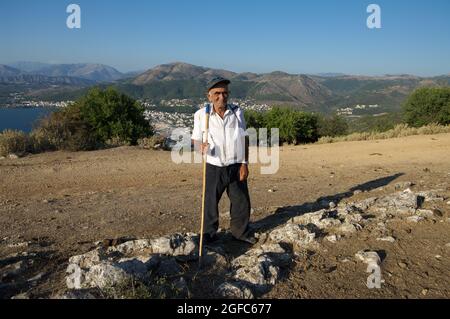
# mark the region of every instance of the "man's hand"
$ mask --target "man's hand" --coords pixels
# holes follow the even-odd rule
[[[209,145],[208,143],[204,143],[200,144],[200,146],[201,154],[203,155],[208,151]]]
[[[239,174],[240,176],[240,180],[241,182],[247,180],[249,173],[248,169],[248,165],[246,164],[241,164],[240,168],[240,172]]]

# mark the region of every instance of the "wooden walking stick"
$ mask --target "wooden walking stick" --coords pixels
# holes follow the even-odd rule
[[[202,154],[203,174],[203,180],[202,197],[202,201],[201,224],[200,237],[199,250],[199,266],[201,266],[203,247],[203,243],[204,221],[205,200],[206,184],[206,165],[207,149],[205,153],[206,154]],[[203,143],[208,143],[209,120],[210,112],[210,104],[207,104],[205,111],[206,114],[205,119],[206,123],[205,124],[205,142]]]

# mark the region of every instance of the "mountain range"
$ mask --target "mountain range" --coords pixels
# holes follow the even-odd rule
[[[251,98],[257,101],[272,104],[289,105],[302,109],[315,111],[330,112],[340,108],[361,104],[381,106],[373,112],[389,112],[399,110],[403,101],[416,88],[426,86],[450,86],[450,76],[446,75],[435,77],[422,77],[404,74],[399,75],[369,76],[348,75],[337,73],[328,73],[315,75],[293,74],[277,71],[263,74],[251,73],[237,73],[225,70],[202,67],[180,62],[157,66],[131,79],[120,81],[119,88],[136,97],[156,98],[160,96],[167,98],[204,97],[204,83],[215,76],[222,76],[231,79],[230,88],[234,97],[243,98]]]
[[[3,72],[5,67],[9,68],[13,68],[15,72],[19,71],[20,74],[35,75],[39,75],[51,77],[70,77],[88,80],[94,82],[111,82],[125,77],[125,75],[114,68],[110,66],[99,64],[82,63],[74,64],[50,64],[35,62],[29,62],[23,61],[9,64],[0,68],[0,77],[4,76]]]
[[[326,112],[332,112],[339,108],[360,104],[377,104],[381,106],[377,111],[394,111],[399,109],[402,102],[414,89],[424,86],[450,86],[450,74],[434,77],[422,77],[411,75],[359,76],[336,73],[326,73],[314,75],[293,74],[277,71],[263,74],[251,73],[238,73],[226,70],[209,68],[180,62],[159,65],[144,72],[121,73],[112,67],[100,64],[50,64],[26,62],[19,62],[8,65],[0,65],[0,88],[4,85],[31,83],[34,87],[27,94],[48,99],[62,99],[66,96],[73,98],[85,93],[87,88],[94,85],[105,86],[112,85],[135,98],[167,99],[176,98],[203,98],[205,83],[212,78],[218,76],[229,78],[232,82],[230,88],[235,98],[250,98],[262,103],[290,105],[302,109]],[[36,92],[35,87],[41,85]]]
[[[57,75],[51,76],[35,73],[26,73],[21,71],[21,70],[4,65],[0,65],[0,83],[12,85],[33,85],[33,84],[42,86],[49,85],[68,85],[85,86],[94,85],[96,81],[93,81],[79,77],[75,77],[64,75]]]

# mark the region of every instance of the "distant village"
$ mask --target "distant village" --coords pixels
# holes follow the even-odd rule
[[[16,93],[10,93],[7,101],[1,104],[1,108],[61,108],[66,107],[75,102],[70,100],[53,102],[49,101],[33,100],[27,99],[21,91]]]
[[[197,109],[203,106],[206,101],[202,99],[175,99],[155,101],[148,99],[137,100],[146,108],[169,107],[189,107]],[[230,99],[230,103],[238,105],[243,109],[258,111],[266,111],[271,109],[271,106],[264,104],[258,104],[255,100],[251,99]]]
[[[350,107],[342,108],[337,109],[337,115],[353,115],[355,111],[360,110],[375,109],[381,107],[377,104],[373,105],[359,105],[359,104],[354,107]]]

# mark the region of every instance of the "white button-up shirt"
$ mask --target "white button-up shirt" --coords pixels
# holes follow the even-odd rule
[[[223,119],[214,111],[213,104],[210,104],[210,111],[208,137],[209,150],[207,154],[207,163],[221,167],[227,166],[238,163],[247,163],[245,160],[245,136],[247,136],[246,127],[243,110],[236,105],[228,104]],[[194,127],[191,139],[204,143],[206,140],[206,109],[207,103],[205,106],[196,112],[194,116]]]

